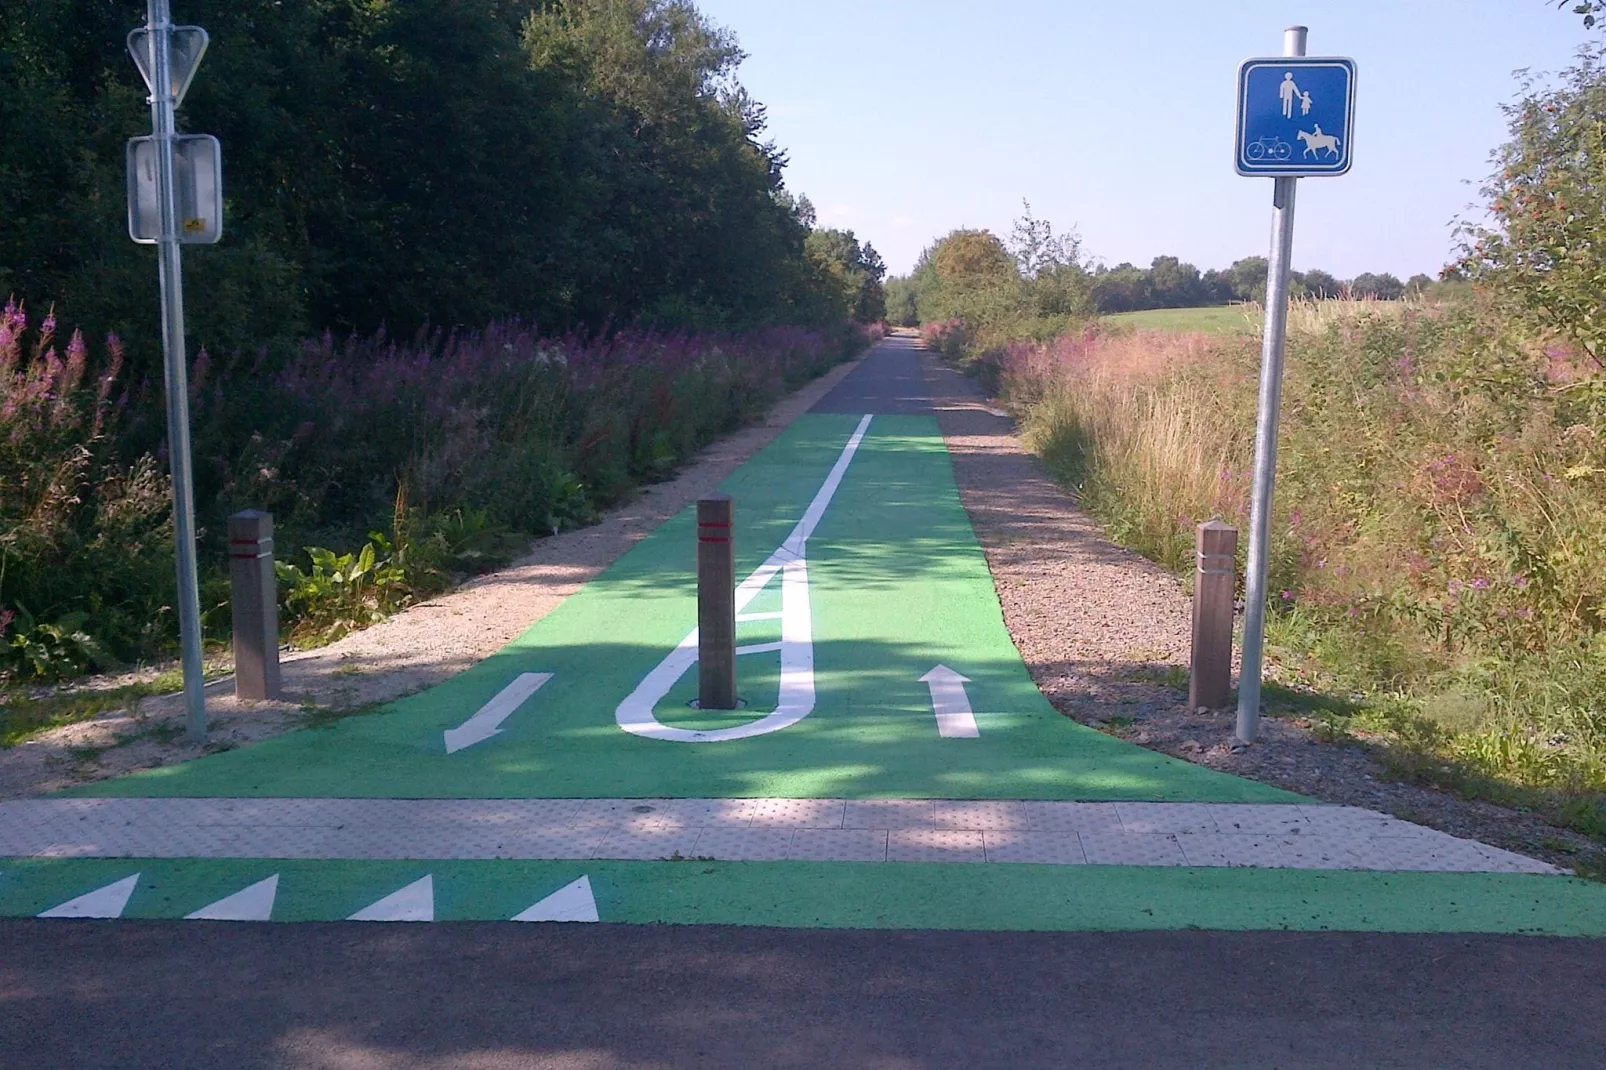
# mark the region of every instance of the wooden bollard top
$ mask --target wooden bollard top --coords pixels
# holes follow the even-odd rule
[[[729,495],[717,494],[699,500],[697,504],[698,542],[715,543],[727,543],[731,542],[734,507],[734,501]]]
[[[1223,522],[1214,520],[1198,525],[1196,541],[1197,568],[1202,573],[1230,572],[1235,570],[1238,530]]]
[[[228,517],[228,532],[231,556],[250,558],[271,554],[273,547],[273,519],[270,513],[259,510],[244,510]]]

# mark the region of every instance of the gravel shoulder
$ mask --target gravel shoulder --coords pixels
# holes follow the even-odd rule
[[[1177,576],[1109,540],[1021,443],[1012,420],[989,401],[978,383],[961,375],[928,351],[921,351],[922,364],[963,500],[988,559],[1009,632],[1041,691],[1061,713],[1136,743],[1192,762],[1334,803],[1361,806],[1568,867],[1598,849],[1588,838],[1527,813],[1391,780],[1366,745],[1323,742],[1307,721],[1264,717],[1260,742],[1245,750],[1232,748],[1235,710],[1190,710],[1184,693],[1166,682],[1186,679],[1191,639],[1190,600]]]
[[[631,501],[605,514],[598,524],[536,541],[525,558],[323,648],[286,656],[282,661],[285,701],[248,703],[235,700],[231,677],[207,685],[210,743],[198,748],[182,740],[182,695],[153,696],[89,720],[43,732],[21,745],[0,751],[0,799],[30,797],[140,769],[159,767],[268,738],[321,719],[360,711],[431,687],[498,651],[591,580],[664,521],[709,492],[827,394],[859,364],[858,359],[842,364],[779,402],[762,421],[712,443],[668,481],[643,487]],[[132,682],[120,679],[90,684],[101,686]]]

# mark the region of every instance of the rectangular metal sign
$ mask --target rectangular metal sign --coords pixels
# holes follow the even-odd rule
[[[1351,167],[1356,84],[1355,65],[1352,59],[1336,57],[1288,57],[1245,60],[1239,71],[1235,169],[1243,176],[1316,177],[1345,174]]]
[[[218,242],[222,236],[223,197],[220,142],[212,135],[180,135],[174,140],[174,173],[177,195],[179,240],[186,244],[212,244]],[[161,209],[157,173],[157,143],[155,137],[138,137],[129,140],[127,151],[128,221],[130,237],[137,243],[154,244],[161,239]]]

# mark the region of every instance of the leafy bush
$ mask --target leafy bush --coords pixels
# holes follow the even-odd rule
[[[1497,225],[1463,227],[1466,243],[1464,267],[1473,277],[1492,284],[1534,323],[1562,335],[1599,367],[1606,368],[1606,315],[1602,314],[1601,295],[1606,285],[1606,258],[1600,253],[1606,238],[1606,132],[1600,119],[1606,112],[1606,46],[1598,46],[1564,74],[1560,85],[1552,88],[1531,77],[1524,80],[1518,100],[1505,108],[1511,138],[1495,155],[1499,170],[1482,189]]]
[[[291,638],[330,642],[380,620],[405,604],[405,570],[395,561],[387,539],[376,532],[360,551],[341,555],[322,547],[310,547],[305,551],[311,566],[305,570],[289,562],[276,562],[277,577],[285,605],[292,615]]]
[[[979,372],[992,384],[998,358],[1010,341],[1022,338],[1047,340],[1088,318],[1094,312],[1088,274],[1081,261],[1080,240],[1074,233],[1056,234],[1050,222],[1035,218],[1028,203],[1007,244],[989,231],[956,230],[926,249],[910,278],[890,280],[887,291],[896,297],[897,315],[926,324],[927,343],[968,371]]]

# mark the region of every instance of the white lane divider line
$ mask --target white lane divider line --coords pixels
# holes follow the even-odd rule
[[[434,922],[434,898],[432,874],[426,876],[390,894],[352,915],[346,920],[381,922]]]
[[[738,614],[735,619],[739,623],[781,620],[785,617],[783,612],[773,612]]]
[[[587,874],[545,897],[512,919],[518,922],[600,922],[599,916],[593,892]]]
[[[737,588],[735,606],[738,616],[779,574],[782,586],[779,702],[773,711],[748,724],[715,730],[701,731],[670,727],[658,721],[653,710],[698,659],[698,632],[695,628],[640,683],[616,709],[616,721],[623,730],[642,737],[675,742],[706,743],[735,740],[778,731],[801,721],[813,711],[815,703],[814,654],[806,553],[807,542],[820,523],[872,421],[873,414],[865,414],[797,525],[784,543]],[[738,649],[738,654],[772,650],[770,643]]]
[[[965,686],[970,680],[952,669],[940,664],[919,679],[928,686],[940,736],[944,738],[979,738],[979,731]]]
[[[247,921],[270,921],[278,887],[279,873],[266,878],[186,916],[186,920]]]
[[[136,873],[125,878],[62,903],[39,914],[38,918],[77,919],[113,919],[120,918],[142,874]]]
[[[444,732],[445,750],[450,754],[487,740],[501,733],[501,725],[525,702],[554,677],[552,673],[523,673],[515,679],[460,726]]]

